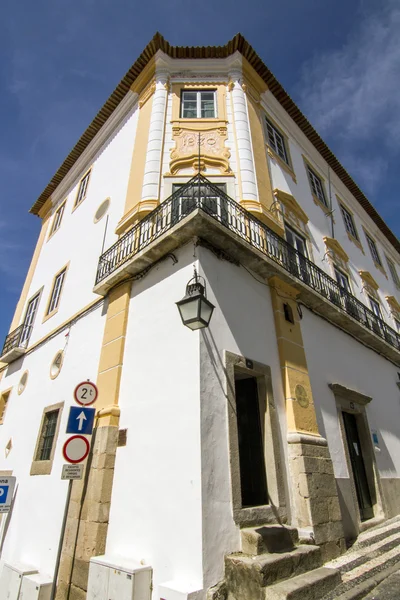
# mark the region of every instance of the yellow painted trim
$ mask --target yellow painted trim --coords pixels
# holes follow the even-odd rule
[[[64,287],[68,272],[70,261],[69,261],[54,275],[45,311],[45,315],[43,318],[42,323],[46,322],[50,318],[57,313],[61,302],[61,297],[63,293]],[[51,312],[47,314],[50,304],[55,282],[58,275],[62,273],[65,269],[65,274],[60,292],[58,303],[56,308]]]
[[[268,160],[265,150],[266,139],[265,132],[264,117],[258,103],[250,93],[246,95],[253,155],[254,161],[258,193],[258,198],[260,203],[265,209],[270,210],[275,200],[273,195]]]
[[[367,236],[371,238],[371,239],[375,244],[376,250],[379,256],[382,263],[382,264],[377,263],[372,255],[369,245],[367,240],[367,245],[372,259],[376,268],[388,279],[388,277],[384,268],[380,253],[379,252],[377,243],[375,237],[369,233],[369,231],[362,224],[362,228],[367,239]]]
[[[29,376],[29,370],[25,370],[22,374],[19,380],[17,387],[17,394],[20,395],[23,393],[26,388],[28,382]],[[26,380],[21,390],[21,382],[23,378],[26,374]]]
[[[82,177],[81,178],[78,185],[76,194],[74,200],[73,207],[71,213],[73,213],[83,202],[86,199],[89,187],[92,177],[92,173],[93,165],[91,165],[86,171]],[[89,177],[85,192],[85,196],[81,199],[79,203],[77,205],[76,203],[79,193],[79,192],[82,182],[88,174],[89,172]]]
[[[54,355],[50,365],[49,373],[50,377],[52,380],[56,379],[61,371],[63,365],[64,359],[64,350],[62,349],[57,351],[55,355]],[[56,374],[52,374],[52,368],[55,361],[55,360],[60,353],[61,355],[61,363],[59,368]]]
[[[390,307],[392,311],[393,311],[400,314],[400,305],[396,298],[393,296],[385,296],[386,300]]]
[[[259,96],[267,91],[268,87],[264,80],[258,75],[254,69],[246,59],[242,56],[242,71],[244,80],[246,84],[250,84],[254,89]]]
[[[140,202],[129,211],[118,224],[115,230],[116,235],[121,235],[124,233],[140,220],[148,214],[153,210],[160,204],[158,200],[147,199]]]
[[[225,126],[227,122],[225,99],[226,89],[226,82],[222,83],[198,81],[194,82],[190,82],[172,83],[171,87],[172,97],[172,122],[180,122],[185,125],[191,123],[200,123],[207,122],[216,124],[221,120]],[[214,118],[203,119],[201,118],[191,119],[181,118],[181,93],[186,90],[215,90],[217,94],[217,116]]]
[[[276,233],[282,237],[283,237],[285,232],[284,230],[283,223],[277,218],[273,212],[264,208],[258,201],[254,200],[241,200],[240,204],[243,208],[251,213]],[[261,237],[262,236],[262,232],[260,232]]]
[[[126,216],[132,212],[141,200],[146,158],[149,133],[153,101],[152,95],[145,104],[140,108],[132,157],[129,177],[128,182],[124,213],[117,226],[117,230],[120,234],[124,233],[129,226],[125,224]]]
[[[41,250],[43,246],[50,220],[48,215],[43,221],[42,226],[27,275],[25,281],[18,303],[16,307],[13,319],[10,328],[10,332],[17,328],[23,311],[32,281]]]
[[[51,211],[53,207],[52,204],[52,200],[50,196],[45,202],[44,204],[38,212],[39,217],[44,220],[45,219],[50,216]]]
[[[321,181],[321,184],[323,188],[325,197],[328,203],[330,202],[326,188],[326,182],[325,178],[321,175],[320,171],[315,167],[313,165],[307,158],[303,153],[302,156],[305,167],[307,179],[309,184],[311,195],[315,204],[321,208],[326,214],[330,213],[330,209],[322,203],[318,197],[313,193],[311,185],[307,166],[310,168]]]
[[[131,86],[131,91],[140,95],[147,87],[151,81],[154,77],[155,73],[155,59],[153,56],[149,61],[146,66],[139,74]]]
[[[48,242],[60,228],[64,217],[67,198],[58,206],[58,207],[53,216],[52,223],[47,241]],[[61,221],[57,229],[53,230],[54,225],[55,225],[57,213],[61,210],[64,205],[64,211],[62,216]]]
[[[362,280],[376,291],[380,288],[378,284],[373,277],[369,272],[364,270],[359,270],[359,274]]]
[[[295,183],[297,183],[296,175],[294,171],[292,159],[290,149],[290,144],[288,136],[277,123],[270,115],[269,113],[265,112],[263,114],[264,119],[265,137],[265,142],[269,156],[276,161],[292,178]],[[267,118],[277,130],[280,134],[284,140],[285,148],[289,162],[288,164],[278,155],[272,147],[269,142],[268,134],[266,128],[265,118]]]
[[[10,395],[13,388],[12,386],[0,392],[0,425],[2,425],[4,421],[5,415],[6,413]]]
[[[346,263],[349,261],[349,257],[341,245],[336,239],[325,236],[326,237],[323,237],[324,242],[327,248],[330,249],[337,255]]]
[[[296,200],[293,195],[292,195],[277,188],[274,189],[274,194],[280,202],[282,202],[287,209],[295,214],[301,222],[302,221],[306,226],[309,220],[308,216]]]
[[[43,411],[35,447],[33,459],[31,465],[30,474],[31,476],[40,475],[50,475],[52,468],[56,449],[59,433],[62,413],[64,406],[64,402],[61,402],[45,407]],[[58,410],[57,422],[51,451],[49,460],[38,460],[37,457],[40,445],[42,439],[45,416],[48,413],[56,410]]]

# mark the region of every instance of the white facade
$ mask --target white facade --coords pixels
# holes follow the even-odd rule
[[[276,456],[280,456],[276,469],[285,499],[285,517],[290,524],[295,514],[287,441],[286,403],[270,283],[254,271],[253,264],[235,264],[193,241],[175,244],[172,254],[131,285],[118,397],[120,431],[127,429],[127,444],[117,448],[105,553],[130,559],[153,568],[153,597],[168,600],[191,595],[204,597],[207,590],[223,579],[225,554],[240,550],[240,525],[234,514],[226,352],[260,363],[268,369],[276,414]],[[131,207],[128,189],[135,167],[132,160],[140,116],[140,95],[130,91],[52,195],[52,216],[66,199],[61,227],[50,237],[52,219],[33,272],[20,321],[22,325],[28,300],[40,291],[40,299],[26,354],[2,369],[0,392],[11,390],[0,429],[0,475],[11,472],[18,480],[13,512],[0,520],[0,565],[17,561],[35,566],[40,573],[53,575],[68,483],[60,480],[66,423],[75,385],[82,380],[97,381],[107,344],[103,339],[109,302],[93,291],[99,255],[119,240],[115,230]],[[389,517],[400,512],[400,436],[399,353],[397,364],[333,323],[302,306],[301,330],[320,434],[327,440],[340,496],[346,537],[358,535],[357,512],[353,505],[351,479],[332,384],[339,385],[372,400],[365,408],[369,429],[378,436],[374,448],[378,475],[379,517]],[[400,256],[395,248],[269,91],[261,93],[260,111],[286,135],[292,169],[285,169],[271,151],[267,156],[272,190],[291,195],[309,218],[305,228],[296,232],[306,236],[310,260],[334,279],[333,262],[323,237],[335,238],[348,256],[347,266],[352,294],[369,308],[369,292],[359,272],[368,272],[378,284],[374,297],[379,300],[383,321],[396,330],[395,314],[387,296],[400,300],[399,290],[389,271],[386,256],[400,269]],[[161,202],[170,196],[174,184],[187,182],[196,171],[184,165],[175,178],[169,173],[171,152],[176,142],[173,120],[174,83],[225,85],[226,147],[229,151],[229,173],[210,163],[203,173],[214,183],[226,183],[226,193],[236,201],[259,201],[256,158],[240,55],[211,61],[170,58],[159,52],[155,75],[140,198]],[[209,299],[216,306],[209,328],[193,332],[182,325],[175,303],[183,296],[186,284],[193,274],[193,265],[205,279]],[[44,408],[63,403],[50,473],[30,475]],[[325,180],[325,191],[334,219],[334,237],[330,215],[314,202],[303,157]],[[68,265],[57,312],[45,319],[45,313],[56,273]],[[361,243],[355,244],[346,232],[338,197],[352,213]],[[376,268],[363,228],[374,238],[384,269]],[[75,207],[80,180],[92,168],[85,199]],[[51,379],[50,368],[56,353],[64,351],[61,372]],[[102,201],[111,199],[107,215],[96,223],[94,217]],[[29,372],[25,390],[17,392],[23,372]]]

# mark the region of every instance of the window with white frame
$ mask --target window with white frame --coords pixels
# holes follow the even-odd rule
[[[79,186],[78,192],[76,198],[74,207],[78,206],[85,198],[86,197],[88,185],[91,173],[90,169],[81,180]]]
[[[54,410],[45,413],[41,432],[40,441],[36,458],[36,460],[41,461],[46,460],[50,460],[54,441],[56,432],[58,418],[60,410]]]
[[[50,236],[58,230],[61,224],[65,208],[65,202],[63,202],[59,208],[57,210],[54,216],[52,225],[50,233]]]
[[[40,293],[37,293],[29,302],[27,307],[25,316],[23,324],[23,328],[20,340],[20,344],[23,345],[24,342],[27,342],[30,336],[34,321],[36,316],[38,304],[39,303]]]
[[[373,259],[375,263],[381,266],[382,266],[382,264],[377,248],[375,241],[366,233],[366,237],[371,254]]]
[[[336,280],[339,286],[344,289],[348,292],[351,292],[349,280],[348,276],[335,266],[334,265],[334,269]]]
[[[358,234],[354,221],[353,216],[344,206],[340,204],[340,207],[344,222],[346,231],[354,238],[358,241]]]
[[[307,170],[310,186],[313,194],[324,206],[328,207],[328,205],[325,193],[323,184],[321,179],[313,170],[308,164],[307,166]]]
[[[59,303],[62,290],[65,278],[67,267],[66,267],[59,273],[58,273],[55,279],[48,307],[46,315],[50,314],[58,308]]]
[[[184,90],[181,94],[181,118],[214,118],[217,116],[216,103],[216,90],[196,90],[190,91]]]
[[[397,272],[395,264],[392,260],[387,257],[386,258],[386,259],[390,273],[394,283],[395,283],[396,287],[400,288],[400,280],[398,275]]]
[[[287,242],[299,252],[302,256],[308,257],[306,239],[286,224],[285,227],[286,238]]]
[[[273,150],[285,163],[289,165],[288,154],[286,148],[285,140],[283,136],[277,129],[269,120],[268,118],[265,118],[267,131],[268,142]]]

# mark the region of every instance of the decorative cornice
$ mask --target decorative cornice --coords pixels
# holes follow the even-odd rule
[[[278,200],[283,203],[287,210],[291,211],[306,225],[309,220],[307,215],[297,202],[293,195],[283,191],[276,187],[273,191]]]
[[[372,401],[372,397],[366,395],[357,391],[346,387],[340,384],[334,383],[328,384],[328,385],[335,395],[339,396],[351,402],[355,402],[356,403],[364,406]]]
[[[400,305],[396,298],[393,296],[386,296],[385,298],[391,309],[393,311],[400,314]]]
[[[349,261],[349,257],[343,248],[337,240],[333,238],[328,237],[324,237],[323,240],[328,249],[332,250],[340,259],[347,263]]]
[[[375,291],[379,289],[379,285],[378,284],[373,277],[368,271],[360,270],[359,273],[360,276],[364,282],[375,290]]]

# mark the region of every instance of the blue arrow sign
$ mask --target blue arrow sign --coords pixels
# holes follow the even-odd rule
[[[67,425],[66,434],[81,434],[88,435],[92,434],[93,427],[94,423],[95,409],[81,406],[77,407],[73,406],[70,409]]]

